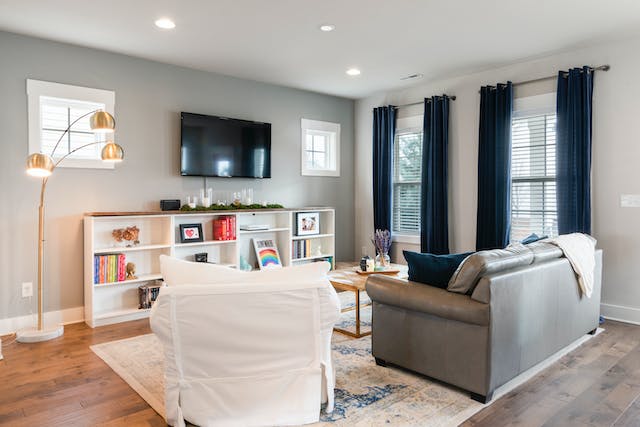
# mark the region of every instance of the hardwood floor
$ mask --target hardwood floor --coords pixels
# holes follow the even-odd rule
[[[3,350],[4,360],[0,361],[0,426],[81,426],[107,425],[116,426],[166,426],[164,420],[154,410],[99,358],[89,349],[91,345],[143,334],[151,332],[147,319],[92,329],[84,324],[66,325],[64,336],[48,342],[33,344],[5,343],[13,338],[3,337]]]
[[[0,425],[15,426],[165,426],[164,421],[138,395],[89,349],[91,345],[134,336],[150,332],[147,319],[93,329],[83,324],[66,326],[64,337],[48,342],[36,344],[7,343],[11,338],[3,337],[4,360],[0,362]],[[522,425],[527,426],[640,426],[640,327],[609,321],[604,326],[606,330],[535,377],[524,385],[508,394],[464,423],[465,427]]]
[[[640,326],[608,321],[603,325],[605,331],[567,355],[520,387],[509,393],[465,422],[463,426],[549,426],[640,426]]]

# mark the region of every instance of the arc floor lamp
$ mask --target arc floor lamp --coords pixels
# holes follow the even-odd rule
[[[17,332],[17,341],[22,342],[36,342],[49,340],[61,336],[64,331],[63,325],[58,325],[51,327],[45,328],[43,316],[44,301],[43,297],[44,279],[44,232],[45,218],[44,213],[46,184],[56,167],[71,154],[84,148],[98,144],[106,143],[101,152],[101,159],[106,162],[121,162],[124,157],[124,152],[121,146],[110,140],[98,141],[83,145],[67,153],[56,161],[54,161],[55,152],[64,137],[78,121],[90,115],[90,127],[94,133],[112,133],[115,129],[115,121],[112,115],[102,110],[96,110],[85,114],[79,117],[71,123],[59,138],[50,155],[42,153],[33,153],[27,157],[26,172],[32,176],[42,178],[39,207],[38,258],[38,276],[37,281],[38,289],[38,318],[37,327],[22,330]]]

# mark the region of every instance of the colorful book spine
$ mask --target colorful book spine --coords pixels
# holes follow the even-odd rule
[[[213,220],[213,240],[236,240],[236,216],[222,216]]]
[[[123,254],[118,254],[118,281],[120,282],[125,280],[126,278],[126,262],[125,255]]]
[[[126,280],[126,259],[125,254],[109,254],[105,255],[94,255],[94,284],[114,283]]]

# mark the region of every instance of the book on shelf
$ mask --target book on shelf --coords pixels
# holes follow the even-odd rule
[[[303,240],[296,240],[292,241],[292,258],[295,259],[307,258],[313,256],[312,247],[311,248],[312,243],[312,239],[305,239]]]
[[[95,255],[94,258],[94,284],[100,284],[125,281],[126,275],[126,256],[122,253],[113,254]]]
[[[236,216],[221,216],[213,219],[213,240],[236,240]]]

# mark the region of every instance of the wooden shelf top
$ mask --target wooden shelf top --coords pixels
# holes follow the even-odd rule
[[[83,215],[90,217],[123,216],[141,216],[164,215],[219,215],[241,213],[257,213],[307,211],[313,211],[330,210],[335,209],[332,207],[325,206],[321,207],[311,207],[291,208],[261,209],[246,209],[224,210],[189,211],[182,211],[178,210],[168,211],[125,211],[103,212],[87,212]]]

